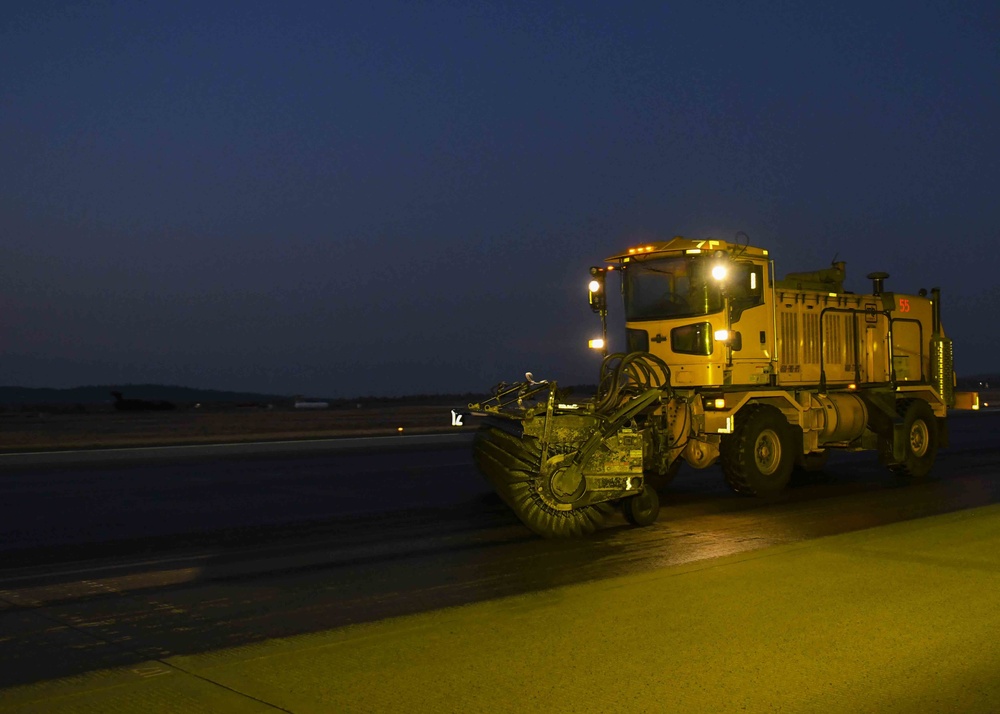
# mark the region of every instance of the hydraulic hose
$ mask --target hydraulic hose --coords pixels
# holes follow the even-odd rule
[[[610,355],[602,362],[601,377],[595,409],[597,413],[605,415],[618,407],[624,394],[632,387],[636,391],[644,391],[655,388],[670,390],[670,368],[661,358],[645,352],[634,352],[629,354],[617,353]]]

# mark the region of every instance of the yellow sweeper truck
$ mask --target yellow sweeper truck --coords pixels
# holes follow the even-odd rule
[[[633,247],[591,268],[590,303],[606,328],[608,276],[620,275],[625,314],[627,351],[603,359],[597,396],[584,402],[569,402],[552,381],[535,381],[529,374],[524,382],[497,385],[490,399],[469,406],[468,413],[484,417],[474,443],[475,462],[507,504],[532,531],[549,538],[593,533],[616,507],[636,526],[654,523],[659,511],[659,492],[683,462],[701,470],[719,462],[728,485],[741,495],[772,495],[785,488],[795,468],[818,470],[832,450],[874,450],[887,467],[904,479],[921,479],[930,473],[938,448],[948,445],[947,411],[957,403],[973,405],[975,396],[954,393],[953,347],[942,327],[939,289],[903,294],[886,290],[887,273],[870,273],[871,291],[865,295],[844,291],[844,263],[822,270],[777,278],[768,251],[741,241],[677,239]]]

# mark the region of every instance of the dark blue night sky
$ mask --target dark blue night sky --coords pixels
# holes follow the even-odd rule
[[[5,3],[0,30],[0,384],[59,387],[99,383],[157,382],[211,388],[338,396],[477,391],[526,371],[567,383],[595,382],[599,358],[585,343],[600,327],[586,305],[587,266],[638,241],[677,235],[729,239],[741,229],[776,258],[778,273],[826,267],[836,255],[847,263],[849,289],[865,291],[867,271],[886,270],[890,290],[942,287],[945,327],[955,340],[959,375],[1000,371],[1000,287],[1000,5],[994,2],[800,3],[169,2]]]

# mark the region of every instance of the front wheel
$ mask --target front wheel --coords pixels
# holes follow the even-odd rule
[[[721,452],[723,470],[728,484],[737,493],[761,496],[769,496],[779,493],[788,485],[795,462],[794,442],[789,424],[779,410],[767,405],[753,404],[736,416],[736,427],[733,433],[724,437]]]

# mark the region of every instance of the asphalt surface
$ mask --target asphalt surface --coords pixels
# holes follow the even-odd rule
[[[214,459],[265,457],[288,455],[298,458],[309,454],[340,453],[354,451],[372,452],[419,448],[430,446],[439,447],[450,444],[466,445],[470,442],[473,435],[467,431],[450,434],[422,435],[401,434],[389,436],[286,440],[230,443],[78,449],[65,449],[53,451],[25,451],[0,453],[0,472],[25,468],[51,467],[110,466],[145,464],[158,462],[203,461]]]
[[[119,469],[36,469],[1,474],[5,568],[0,577],[0,711],[58,711],[151,710],[316,711],[662,711],[989,711],[998,709],[995,641],[1000,517],[996,509],[966,510],[1000,502],[1000,414],[987,413],[954,418],[952,448],[940,454],[934,481],[901,486],[866,453],[833,459],[824,474],[767,503],[727,493],[717,472],[683,470],[655,526],[631,529],[620,518],[590,540],[557,542],[535,539],[483,488],[466,451],[452,448],[404,454],[346,454],[197,464],[132,466]],[[50,494],[83,477],[87,489],[129,495],[129,507],[100,512],[66,506],[55,514],[95,528],[73,561],[65,542],[72,520],[58,534],[26,513]],[[162,523],[193,508],[201,515],[170,531]],[[173,504],[126,517],[136,506],[160,499]],[[324,505],[353,499],[338,517],[323,513]],[[6,517],[24,512],[20,527],[7,527]],[[115,523],[117,536],[108,539],[100,523]],[[21,546],[9,546],[11,534],[22,534]]]
[[[298,442],[298,452],[289,455],[290,443],[108,450],[104,452],[80,452],[88,457],[86,463],[67,465],[65,453],[17,455],[17,463],[0,459],[0,557],[9,565],[19,565],[195,545],[268,541],[282,531],[301,529],[307,524],[331,528],[347,519],[370,514],[447,507],[490,492],[470,462],[471,434],[450,436],[374,439],[361,449],[357,439]],[[164,453],[183,454],[176,460],[165,459]]]

